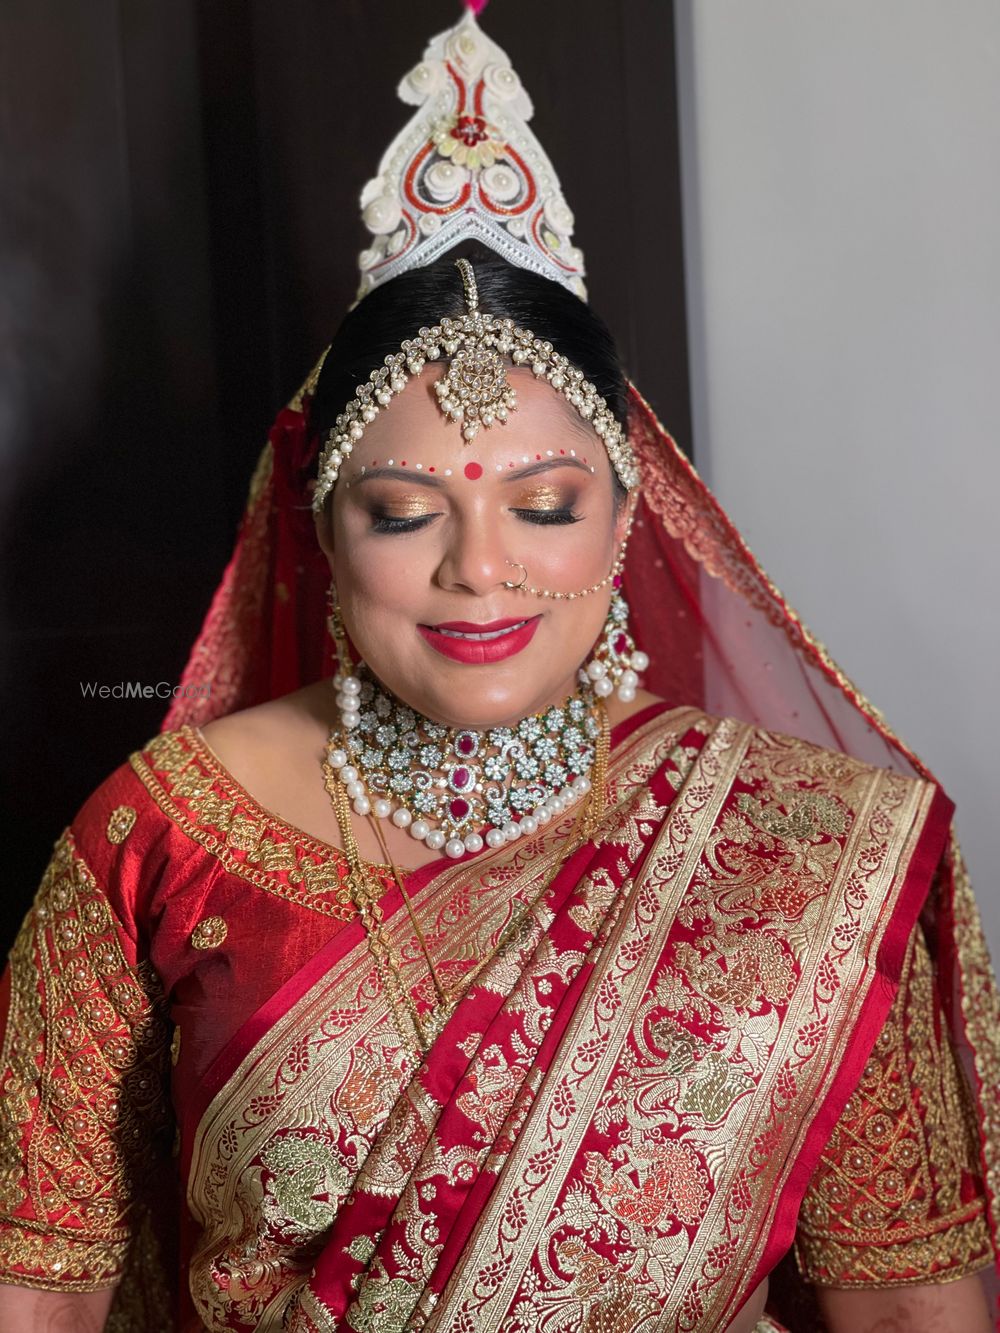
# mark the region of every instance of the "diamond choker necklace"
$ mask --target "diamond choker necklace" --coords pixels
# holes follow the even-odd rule
[[[597,742],[602,732],[604,707],[588,680],[560,706],[553,706],[510,727],[456,729],[432,722],[391,695],[362,664],[355,674],[334,676],[341,726],[332,730],[323,769],[328,784],[341,783],[357,814],[387,818],[419,840],[453,858],[480,851],[485,841],[479,830],[486,825],[485,844],[493,849],[532,833],[590,791]]]

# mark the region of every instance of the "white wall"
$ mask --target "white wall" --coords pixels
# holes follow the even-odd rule
[[[678,0],[678,27],[696,461],[780,588],[862,689],[937,773],[959,806],[959,825],[996,960],[1000,959],[1000,884],[996,832],[1000,823],[1000,3],[984,0]]]

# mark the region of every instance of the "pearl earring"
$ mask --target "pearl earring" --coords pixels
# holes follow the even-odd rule
[[[628,626],[629,608],[621,589],[621,576],[616,574],[613,584],[613,591],[604,628],[588,662],[581,669],[579,675],[581,682],[589,681],[598,697],[607,698],[614,692],[622,703],[632,703],[641,684],[639,674],[649,667],[649,655],[637,649]]]

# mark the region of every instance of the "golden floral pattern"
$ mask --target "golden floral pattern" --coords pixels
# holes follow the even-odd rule
[[[136,820],[136,812],[134,808],[124,805],[120,805],[113,810],[109,817],[106,829],[106,835],[108,842],[114,845],[121,844],[132,830]]]
[[[11,998],[0,1066],[0,1266],[26,1285],[84,1291],[108,1285],[122,1274],[131,1240],[141,1227],[144,1182],[163,1159],[172,1123],[166,1094],[168,1030],[157,980],[148,964],[130,967],[121,952],[115,920],[106,899],[67,832],[56,845],[34,903],[11,953]]]
[[[200,1317],[210,1327],[253,1326],[284,1290],[290,1300],[308,1274],[332,1218],[359,1189],[391,1201],[403,1188],[428,1145],[440,1108],[414,1078],[420,1052],[401,1042],[361,933],[354,946],[245,1057],[204,1116],[197,1133],[189,1179],[189,1204],[203,1231],[192,1262],[192,1291]],[[483,861],[477,876],[466,867],[449,867],[436,878],[433,896],[413,900],[421,929],[441,974],[457,985],[504,936],[507,940],[476,984],[499,994],[521,994],[526,962],[534,956],[545,970],[579,966],[582,959],[558,959],[544,942],[549,916],[537,893],[562,858],[573,815],[550,824],[544,832]],[[513,1148],[521,1099],[531,1096],[538,1083],[517,1061],[505,1060],[468,1036],[468,1052],[478,1063],[458,1104],[481,1156]],[[349,1320],[356,1329],[385,1330],[419,1297],[439,1250],[432,1222],[416,1216],[410,1238],[413,1273],[380,1277],[377,1258]],[[611,775],[623,828],[645,795],[641,785],[664,760],[697,713],[681,710],[641,729],[618,750]],[[421,1005],[429,994],[425,961],[405,912],[387,921],[408,984]],[[301,1328],[330,1326],[313,1294],[305,1291],[298,1316]],[[527,994],[517,1003],[526,1025],[525,1042],[541,1039]],[[447,1157],[447,1170],[459,1181],[474,1169],[465,1151]],[[603,886],[589,899],[585,888],[577,897],[582,911],[594,911]],[[606,816],[606,833],[627,836]],[[636,776],[635,786],[621,780],[624,768]],[[423,1200],[433,1202],[433,1185]]]
[[[573,1326],[604,1328],[613,1314],[627,1323],[657,1314],[657,1327],[679,1331],[723,1325],[768,1238],[769,1223],[810,1121],[808,1107],[821,1105],[840,1065],[841,1018],[871,983],[869,967],[933,796],[933,788],[785,738],[726,722],[718,723],[687,776],[596,965],[557,1064],[539,1087],[502,1179],[479,1218],[475,1243],[462,1254],[441,1297],[421,1301],[422,1326],[437,1333],[516,1333],[561,1328],[572,1310]]]
[[[347,865],[340,853],[263,810],[231,777],[216,760],[193,727],[186,726],[177,731],[161,733],[130,759],[133,768],[157,805],[179,827],[223,864],[227,871],[267,891],[325,915],[346,921],[355,915],[346,886]]]
[[[225,942],[228,934],[228,925],[224,918],[218,915],[213,915],[200,920],[191,933],[190,941],[193,947],[200,950],[207,950],[216,948]]]

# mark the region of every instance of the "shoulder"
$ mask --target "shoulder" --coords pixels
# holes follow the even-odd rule
[[[240,777],[240,770],[271,767],[281,753],[322,748],[332,721],[332,691],[329,681],[320,681],[277,699],[217,719],[201,727],[201,734],[219,760]]]

